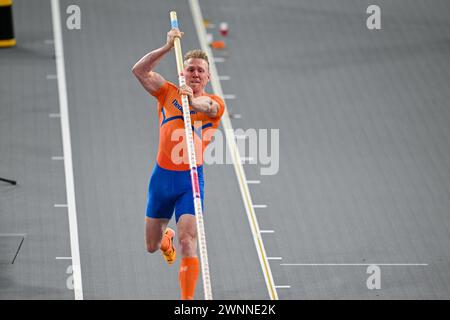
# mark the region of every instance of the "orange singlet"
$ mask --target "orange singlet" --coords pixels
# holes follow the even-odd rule
[[[170,82],[166,81],[161,88],[156,91],[153,95],[158,101],[158,112],[160,128],[159,145],[157,160],[158,165],[164,169],[178,171],[189,170],[189,161],[187,151],[187,146],[185,141],[184,124],[181,97],[178,92],[178,87]],[[191,120],[193,128],[193,133],[196,157],[198,166],[203,165],[203,153],[218,126],[225,107],[223,100],[219,97],[215,95],[204,93],[205,96],[209,96],[219,104],[219,109],[216,117],[212,118],[201,112],[195,112],[190,106]]]

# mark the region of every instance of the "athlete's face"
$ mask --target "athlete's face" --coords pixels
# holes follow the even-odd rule
[[[207,84],[210,79],[210,74],[208,64],[204,59],[195,58],[191,58],[185,62],[185,66],[184,73],[187,85],[193,89],[194,95],[198,93],[202,93]]]

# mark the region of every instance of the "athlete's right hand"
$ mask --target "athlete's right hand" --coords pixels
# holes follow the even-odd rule
[[[184,34],[184,32],[182,32],[178,29],[176,28],[172,28],[167,34],[167,45],[169,45],[171,49],[174,45],[174,42],[175,38],[179,37],[181,39]]]

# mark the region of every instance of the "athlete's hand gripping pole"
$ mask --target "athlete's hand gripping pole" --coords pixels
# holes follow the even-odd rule
[[[189,106],[188,97],[187,95],[182,95],[182,106],[185,129],[185,133],[189,159],[191,180],[194,198],[193,199],[194,202],[198,241],[200,257],[205,300],[212,300],[212,294],[207,251],[201,202],[201,198],[198,177],[194,144],[192,129]],[[184,69],[180,38],[174,38],[174,44],[178,75],[179,77],[179,85],[180,87],[186,84],[185,78],[183,74]],[[170,11],[171,28],[178,28],[178,24],[177,15],[175,11]]]

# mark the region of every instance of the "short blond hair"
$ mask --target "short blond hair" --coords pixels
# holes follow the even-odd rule
[[[196,50],[191,50],[186,53],[184,57],[184,63],[186,63],[189,59],[194,58],[202,59],[206,61],[208,65],[208,69],[209,67],[209,60],[207,54],[203,51],[199,49],[194,49]]]

